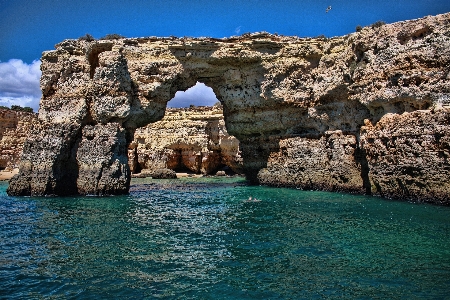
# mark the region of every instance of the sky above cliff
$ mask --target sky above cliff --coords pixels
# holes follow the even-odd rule
[[[296,1],[256,0],[157,0],[140,1],[122,0],[0,0],[0,105],[20,104],[37,108],[40,95],[39,86],[39,61],[42,51],[53,49],[55,44],[67,38],[77,38],[88,33],[98,38],[111,33],[117,33],[127,37],[158,36],[186,36],[197,37],[208,36],[220,38],[251,32],[264,31],[286,35],[294,35],[302,37],[314,37],[322,34],[329,37],[343,35],[354,32],[357,25],[365,26],[381,20],[388,23],[450,12],[450,0],[418,0],[414,1],[400,0],[313,0]],[[192,92],[181,94],[187,105],[196,103],[193,97],[203,93],[194,90],[205,87],[198,85]],[[325,12],[330,5],[332,10]]]

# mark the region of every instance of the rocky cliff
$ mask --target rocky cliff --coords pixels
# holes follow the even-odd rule
[[[128,163],[132,173],[138,173],[142,170],[152,171],[165,168],[175,170],[187,170],[199,174],[213,174],[220,169],[227,167],[234,173],[240,173],[242,168],[242,158],[240,157],[239,142],[235,137],[229,135],[226,130],[221,106],[210,107],[168,108],[163,119],[136,130],[133,141],[128,145]],[[0,169],[18,167],[26,138],[29,134],[31,127],[37,118],[37,114],[4,109],[0,109],[0,165]],[[86,151],[86,164],[91,159],[95,160],[97,155]]]
[[[10,195],[83,194],[124,193],[128,192],[130,172],[127,162],[127,148],[136,129],[161,119],[167,103],[178,90],[185,90],[199,81],[211,86],[222,104],[227,130],[239,140],[243,161],[243,170],[249,179],[255,183],[311,189],[339,190],[380,195],[387,197],[450,204],[446,188],[449,176],[447,133],[450,98],[450,13],[375,27],[365,27],[359,32],[336,38],[297,38],[259,33],[224,39],[200,38],[145,38],[93,41],[66,40],[56,46],[56,50],[43,53],[41,87],[43,94],[39,115],[39,124],[26,143],[19,175],[11,181],[8,191]],[[82,152],[94,156],[96,164],[84,163]]]
[[[37,119],[37,115],[33,113],[23,112],[0,108],[0,169],[10,168],[10,169],[18,167],[23,148],[24,143],[32,125]]]
[[[214,174],[220,169],[228,167],[235,173],[241,173],[242,165],[239,148],[239,141],[234,137],[229,135],[226,131],[222,108],[215,107],[172,108],[168,108],[162,120],[137,129],[134,135],[134,140],[129,146],[128,155],[130,168],[133,173],[138,173],[143,169],[150,173],[158,169],[187,170],[199,174]]]

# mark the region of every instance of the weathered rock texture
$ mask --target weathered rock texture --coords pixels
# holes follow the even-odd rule
[[[361,144],[366,154],[370,168],[369,177],[370,181],[374,186],[374,192],[384,196],[406,199],[419,200],[445,204],[449,204],[450,186],[450,115],[447,110],[438,109],[427,112],[421,111],[416,111],[408,113],[385,115],[374,127],[370,124],[361,128],[362,135]]]
[[[37,120],[37,115],[33,113],[23,112],[0,108],[0,169],[10,168],[10,169],[18,167],[23,148],[23,145],[29,132],[33,122]]]
[[[133,173],[137,173],[144,169],[151,171],[165,168],[175,170],[187,169],[195,173],[210,174],[215,174],[219,168],[227,166],[236,173],[242,173],[242,160],[239,149],[239,141],[227,133],[221,107],[212,107],[176,108],[168,108],[162,120],[137,129],[134,135],[134,140],[129,146],[128,155],[130,167]]]
[[[314,39],[258,34],[222,39],[200,38],[142,38],[92,42],[67,40],[57,45],[56,50],[43,53],[41,86],[43,93],[39,116],[40,128],[27,141],[19,175],[10,182],[9,194],[33,194],[88,193],[95,194],[127,192],[128,186],[130,172],[125,160],[126,148],[117,145],[132,142],[134,129],[163,118],[166,103],[179,90],[185,90],[199,81],[211,87],[222,104],[228,133],[239,139],[243,160],[243,169],[249,179],[256,183],[376,194],[388,197],[450,204],[447,190],[448,172],[447,118],[450,105],[450,13],[373,28],[368,27],[347,36],[328,39]],[[106,140],[98,163],[89,167],[79,162],[79,148],[90,140],[99,141]],[[101,185],[102,174],[114,174],[116,180]],[[104,136],[108,131],[115,140],[110,140]],[[73,188],[61,190],[62,185]]]

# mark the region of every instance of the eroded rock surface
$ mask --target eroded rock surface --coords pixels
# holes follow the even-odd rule
[[[370,124],[362,127],[362,134],[361,145],[365,152],[370,168],[369,177],[373,187],[373,193],[385,196],[401,199],[408,199],[418,201],[426,201],[443,204],[449,204],[450,186],[450,170],[449,166],[450,152],[450,115],[446,109],[437,109],[429,111],[416,111],[409,113],[385,115],[374,127]]]
[[[262,33],[224,39],[200,38],[141,38],[91,42],[67,40],[57,45],[56,50],[43,53],[41,86],[43,93],[39,117],[39,130],[34,132],[26,143],[20,173],[10,184],[8,194],[61,194],[60,185],[71,186],[70,193],[101,194],[99,171],[83,172],[85,178],[79,179],[79,148],[89,138],[82,133],[86,126],[95,126],[101,132],[108,132],[117,138],[119,131],[129,145],[136,129],[163,118],[166,104],[178,90],[185,90],[199,81],[211,87],[222,104],[228,133],[239,139],[243,162],[243,170],[249,179],[256,183],[318,189],[373,193],[388,197],[449,204],[449,195],[445,187],[448,181],[447,142],[446,120],[450,110],[450,13],[371,28],[367,27],[356,33],[329,39],[315,39],[279,36]],[[110,147],[107,153],[98,153],[107,163],[101,164],[103,172],[114,174],[120,170],[128,177],[128,165],[123,158],[127,150],[108,140],[104,149]],[[116,187],[118,181],[110,182],[115,187],[102,189],[111,192],[128,190],[128,181],[124,180],[120,189]],[[439,137],[423,133],[439,129]],[[394,137],[408,132],[409,138],[399,139]],[[116,130],[100,128],[114,124]],[[422,151],[422,163],[415,157]],[[417,168],[411,171],[405,165],[413,165]],[[62,166],[70,165],[67,172]]]
[[[242,173],[242,159],[240,155],[239,142],[236,138],[227,133],[223,116],[222,107],[212,107],[174,108],[168,108],[162,120],[137,129],[134,135],[134,140],[129,146],[128,155],[131,169],[133,173],[137,173],[144,169],[149,171],[168,168],[174,170],[186,169],[197,174],[215,174],[219,168],[228,167],[235,173]]]
[[[23,146],[32,125],[32,123],[36,121],[37,114],[0,108],[0,169],[8,168],[9,169],[17,168],[19,164],[21,155],[23,150]]]

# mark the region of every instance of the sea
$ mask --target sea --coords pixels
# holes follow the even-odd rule
[[[0,299],[369,299],[450,299],[450,207],[395,201],[369,196],[257,186],[251,186],[242,177],[212,178],[184,178],[169,180],[133,179],[129,195],[104,197],[10,197],[6,195],[7,182],[0,182]]]

